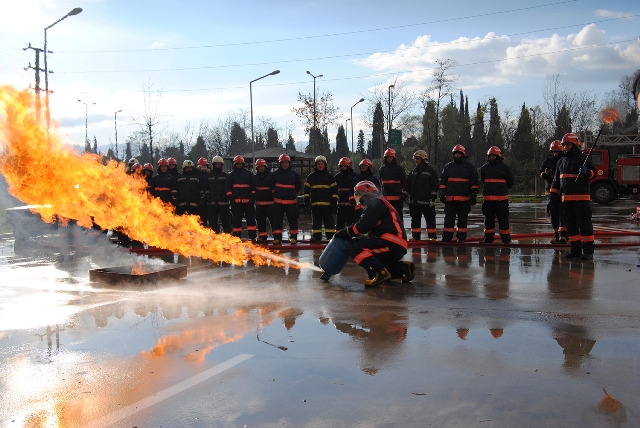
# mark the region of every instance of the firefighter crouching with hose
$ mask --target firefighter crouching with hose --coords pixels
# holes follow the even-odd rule
[[[415,265],[408,261],[400,261],[407,252],[408,245],[401,217],[394,208],[379,192],[376,186],[371,181],[363,181],[354,186],[354,196],[356,203],[365,206],[359,219],[353,226],[343,229],[336,233],[335,237],[347,240],[353,240],[349,253],[356,263],[365,269],[369,277],[363,284],[369,288],[390,280],[401,278],[403,282],[409,282],[415,278]],[[364,234],[369,236],[354,240]]]
[[[594,251],[594,237],[592,221],[592,212],[590,202],[590,180],[595,174],[595,169],[587,154],[582,152],[580,142],[575,133],[566,133],[562,139],[562,144],[564,155],[558,162],[553,182],[550,191],[553,198],[561,200],[563,213],[565,218],[571,251],[566,254],[566,258],[580,258],[584,260],[592,260]]]

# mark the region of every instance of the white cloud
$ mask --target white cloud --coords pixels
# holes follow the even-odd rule
[[[596,10],[594,13],[596,16],[610,18],[624,18],[633,17],[634,15],[633,13],[625,12],[618,12],[609,10],[601,9],[600,10]]]
[[[640,46],[635,42],[628,44],[610,44],[605,32],[597,29],[595,24],[590,24],[581,29],[578,33],[565,36],[554,35],[550,37],[526,39],[515,41],[506,36],[498,36],[492,32],[482,38],[478,37],[470,39],[461,37],[449,42],[433,41],[429,35],[419,37],[409,46],[402,45],[392,52],[375,54],[357,62],[378,72],[401,72],[402,79],[413,89],[423,89],[429,85],[435,60],[447,58],[456,60],[460,65],[452,72],[460,75],[460,85],[465,88],[514,84],[519,78],[529,76],[544,76],[550,74],[559,73],[572,79],[595,82],[611,76],[611,70],[626,70],[636,67],[640,62]]]

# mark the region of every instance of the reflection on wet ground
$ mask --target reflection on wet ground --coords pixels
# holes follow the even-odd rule
[[[60,243],[48,239],[46,247],[13,243],[12,235],[0,235],[0,386],[0,426],[21,426],[319,426],[640,426],[640,277],[638,248],[598,249],[593,263],[570,261],[555,249],[447,246],[412,249],[405,258],[417,264],[416,280],[409,284],[394,282],[372,289],[363,288],[363,270],[349,262],[343,273],[324,284],[316,271],[192,264],[187,279],[151,287],[109,287],[88,282],[88,269],[131,263],[136,257],[101,242],[99,233],[75,230]],[[598,214],[617,227],[639,231],[637,224],[619,221],[633,205],[620,205]],[[514,207],[514,218],[543,216],[543,207],[525,204]],[[549,230],[544,222],[515,223],[514,234]],[[242,363],[202,376],[239,355],[245,355]],[[305,261],[316,261],[319,251],[302,251],[294,255]],[[477,220],[470,225],[471,235],[478,235],[483,225]]]

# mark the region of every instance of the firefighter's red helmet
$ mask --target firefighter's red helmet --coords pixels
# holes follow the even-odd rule
[[[365,158],[359,163],[360,166],[365,165],[370,168],[374,167],[373,166],[372,162],[369,159]]]
[[[154,171],[153,170],[153,166],[149,163],[145,163],[142,168],[144,170]]]
[[[351,160],[347,157],[342,157],[339,161],[338,165],[341,166],[345,165],[346,166],[351,167],[352,165],[352,164]]]
[[[290,162],[291,160],[290,156],[289,155],[285,153],[280,155],[278,160],[280,163],[285,161]]]
[[[378,189],[374,183],[370,181],[366,180],[360,182],[354,186],[354,193],[359,192],[360,194],[365,193],[378,192]]]
[[[142,169],[142,165],[136,162],[131,166],[131,170],[140,172]]]
[[[466,156],[466,150],[464,146],[460,144],[458,144],[454,146],[452,150],[452,153],[458,152],[462,153],[463,156]]]
[[[263,159],[257,159],[255,163],[255,167],[264,166],[266,167],[267,166],[267,162]]]
[[[160,158],[158,161],[158,166],[168,166],[169,164],[168,160],[165,158]]]
[[[574,133],[567,133],[563,136],[561,144],[571,143],[580,148],[580,142],[576,134]]]
[[[244,156],[238,155],[233,158],[233,163],[234,165],[239,163],[244,164],[245,162],[245,161],[243,157]]]
[[[500,158],[502,158],[501,148],[500,150],[500,148],[496,146],[491,146],[493,147],[490,147],[487,153],[487,156],[491,155],[495,155]]]
[[[390,148],[389,148],[384,152],[384,157],[386,157],[390,156],[395,158],[396,156],[396,151],[394,149]]]
[[[168,165],[176,165],[177,167],[177,162],[175,158],[170,157],[169,159],[168,157]]]
[[[560,140],[555,140],[551,143],[550,147],[550,151],[562,151],[562,147],[561,142]]]
[[[204,157],[200,157],[197,162],[197,166],[204,166],[208,165],[208,160]]]

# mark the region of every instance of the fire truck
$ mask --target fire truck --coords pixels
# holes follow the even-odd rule
[[[640,200],[640,134],[633,135],[601,135],[598,145],[594,148],[591,154],[591,160],[596,170],[596,174],[591,181],[591,199],[599,204],[609,204],[617,197],[627,195]],[[611,149],[616,147],[632,147],[632,153],[626,154],[612,155]],[[585,144],[584,152],[588,153],[594,139],[593,135],[585,135],[583,140]]]

